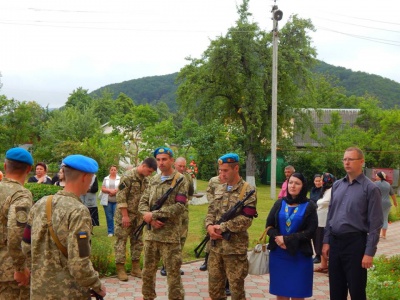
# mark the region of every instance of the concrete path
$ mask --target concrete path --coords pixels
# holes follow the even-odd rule
[[[202,260],[184,264],[182,267],[185,273],[182,277],[185,290],[185,299],[192,300],[209,300],[208,293],[208,279],[207,272],[202,272],[198,270],[203,261]],[[133,299],[142,300],[141,288],[142,280],[130,276],[128,282],[121,282],[115,277],[108,277],[102,279],[107,289],[107,293],[106,299],[120,300],[125,299]],[[268,292],[269,286],[269,275],[258,276],[250,275],[246,279],[245,286],[247,299],[277,299]],[[388,256],[395,255],[400,253],[400,240],[399,236],[400,228],[400,221],[389,225],[386,240],[381,239],[378,248],[377,256],[383,254]],[[314,273],[313,296],[306,299],[329,299],[329,285],[327,275],[319,273]],[[162,277],[158,271],[157,276],[157,300],[168,300],[167,294],[166,277]]]

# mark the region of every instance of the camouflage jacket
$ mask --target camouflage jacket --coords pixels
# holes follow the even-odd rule
[[[64,256],[55,243],[49,231],[47,223],[46,206],[47,196],[39,200],[32,208],[29,214],[27,228],[31,225],[31,244],[23,241],[22,245],[24,253],[32,258],[31,281],[31,300],[48,299],[89,299],[89,287],[98,292],[100,292],[101,283],[97,273],[94,269],[90,260],[90,244],[91,218],[88,208],[84,206],[76,195],[62,190],[55,194],[52,201],[52,223],[55,234],[68,251],[68,257]]]
[[[210,250],[223,254],[245,254],[248,249],[248,236],[247,229],[252,225],[252,218],[246,216],[239,213],[236,217],[220,224],[222,232],[229,231],[232,233],[229,242],[224,239],[220,240],[216,240],[216,245]],[[209,205],[208,212],[206,217],[205,226],[216,224],[223,214],[236,204],[240,200],[239,197],[241,190],[245,182],[242,178],[233,188],[231,191],[227,191],[227,184],[222,184],[216,187],[214,194],[214,200]],[[257,199],[255,193],[246,201],[245,206],[256,208]],[[256,188],[249,185],[246,190],[246,193]]]
[[[214,198],[215,190],[221,183],[219,177],[220,176],[215,176],[210,179],[207,187],[206,192],[207,199],[209,204],[213,202]]]
[[[128,215],[132,218],[138,215],[138,208],[140,199],[144,191],[147,187],[149,183],[149,179],[145,176],[141,175],[137,172],[137,168],[133,168],[135,169],[130,170],[122,176],[118,189],[119,189],[116,196],[117,202],[116,219],[121,219],[122,217],[120,212],[120,208],[127,208]]]
[[[181,218],[185,210],[185,205],[188,198],[188,180],[183,180],[174,190],[169,197],[160,210],[153,211],[153,219],[165,218],[166,219],[164,227],[158,229],[152,228],[149,230],[145,227],[144,239],[147,240],[157,241],[171,243],[180,243],[181,227]],[[177,171],[174,171],[165,181],[161,181],[161,174],[155,175],[150,181],[150,183],[140,200],[139,207],[139,211],[142,215],[146,212],[149,212],[151,208],[155,203],[170,187]],[[179,177],[177,178],[183,177],[183,175],[178,173]]]
[[[193,177],[187,172],[186,172],[183,174],[188,183],[188,199],[189,201],[192,200],[194,192],[194,186]]]
[[[4,178],[0,183],[0,239],[0,282],[14,281],[14,271],[21,271],[27,266],[26,262],[26,258],[23,253],[21,247],[21,242],[24,230],[27,220],[29,212],[33,204],[32,195],[30,191],[25,188],[18,182],[12,179]]]

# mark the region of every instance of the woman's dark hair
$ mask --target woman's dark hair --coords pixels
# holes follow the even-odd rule
[[[303,174],[299,173],[294,173],[289,177],[288,182],[288,187],[286,201],[288,204],[303,203],[307,202],[308,201],[307,194],[308,190],[307,189],[307,181]],[[292,197],[289,192],[289,184],[291,177],[295,177],[301,180],[302,184],[302,188],[299,194],[296,198],[292,198]]]
[[[382,180],[386,181],[386,174],[383,172],[378,172],[376,175]]]
[[[35,166],[35,170],[36,170],[37,166],[42,166],[47,173],[47,165],[43,162],[38,162]]]

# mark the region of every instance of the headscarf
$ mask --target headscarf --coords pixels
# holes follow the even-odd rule
[[[381,171],[376,174],[381,180],[387,181],[386,180],[386,174],[382,171]]]
[[[289,177],[288,182],[288,186],[287,195],[285,199],[285,201],[289,204],[294,204],[298,203],[298,204],[307,202],[308,201],[307,194],[307,181],[303,174],[299,173],[294,173]],[[302,184],[302,188],[300,192],[297,196],[296,198],[292,198],[292,197],[289,192],[289,185],[290,179],[291,177],[295,177],[301,180]]]

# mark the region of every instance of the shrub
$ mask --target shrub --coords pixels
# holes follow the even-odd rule
[[[374,268],[368,270],[367,299],[381,300],[400,299],[400,255],[389,257],[381,256],[374,260]]]
[[[49,195],[53,195],[62,188],[58,186],[46,184],[28,183],[27,182],[24,186],[29,190],[30,190],[33,196],[33,201],[36,202],[43,197]]]
[[[105,276],[109,276],[115,274],[115,264],[113,251],[113,247],[109,240],[101,238],[91,238],[91,259],[94,268],[100,275]]]

